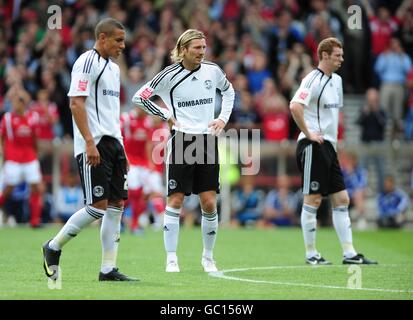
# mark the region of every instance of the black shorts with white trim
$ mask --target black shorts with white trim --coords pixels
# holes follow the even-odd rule
[[[76,157],[83,191],[84,192],[85,204],[89,205],[105,199],[110,200],[123,200],[127,199],[127,167],[125,151],[123,147],[117,139],[107,136],[103,136],[97,145],[100,156],[100,164],[94,167],[88,164],[86,153],[82,153]]]
[[[196,194],[207,191],[215,191],[219,194],[219,171],[218,142],[217,137],[207,134],[191,134],[172,131],[172,137],[168,144],[168,149],[166,166],[167,196],[177,192],[184,193],[185,195]]]
[[[337,154],[332,144],[328,141],[324,141],[322,145],[307,139],[303,139],[298,142],[296,153],[296,158],[297,164],[302,175],[302,186],[304,195],[311,194],[319,194],[326,196],[346,189],[340,166],[338,161]]]

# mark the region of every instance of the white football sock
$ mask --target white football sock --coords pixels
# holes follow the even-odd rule
[[[316,218],[317,208],[306,204],[304,204],[302,208],[301,215],[301,222],[302,230],[305,246],[306,254],[306,258],[310,258],[318,254],[315,244],[316,240],[316,236],[317,220]]]
[[[180,227],[179,220],[180,209],[176,209],[168,206],[165,208],[164,221],[164,243],[165,249],[167,253],[167,257],[168,261],[173,260],[174,256],[176,259],[176,253],[178,244],[179,230]]]
[[[85,207],[79,210],[70,217],[69,219],[56,236],[50,241],[49,246],[52,249],[57,251],[62,249],[66,243],[77,235],[84,227],[89,225],[92,222],[100,218],[104,215],[105,211],[89,206],[85,206]]]
[[[202,215],[201,226],[203,242],[203,256],[212,259],[213,257],[213,251],[217,235],[218,227],[218,217],[216,209],[213,213],[207,213],[202,210]]]
[[[342,246],[343,251],[343,255],[347,258],[353,257],[357,254],[353,246],[352,240],[352,236],[351,223],[347,206],[341,206],[333,208],[333,224],[337,234]]]
[[[120,235],[121,219],[123,210],[119,208],[108,206],[105,214],[102,220],[101,231],[102,256],[101,273],[107,273],[117,266],[116,265],[118,249],[120,239]]]

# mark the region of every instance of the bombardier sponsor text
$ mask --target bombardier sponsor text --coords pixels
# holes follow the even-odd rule
[[[201,105],[209,104],[213,103],[213,98],[204,98],[206,99],[201,99],[186,101],[178,102],[177,106],[180,108],[181,107],[191,107]]]

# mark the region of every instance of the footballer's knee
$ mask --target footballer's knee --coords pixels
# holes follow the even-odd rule
[[[201,206],[202,210],[206,213],[212,213],[216,211],[216,197],[214,196],[205,196],[200,198],[201,202]]]
[[[321,194],[313,194],[311,195],[305,195],[304,198],[304,204],[309,205],[316,208],[319,208],[321,204],[322,200],[322,198]]]
[[[345,206],[349,206],[350,202],[349,196],[346,190],[342,190],[344,191],[341,191],[332,195],[331,198],[333,206],[334,207]]]
[[[179,209],[182,207],[184,198],[184,194],[182,193],[174,193],[169,196],[168,197],[167,202],[167,206],[177,209]]]
[[[212,213],[216,211],[216,205],[215,201],[213,202],[207,202],[205,205],[205,203],[201,205],[202,209],[205,213]]]
[[[124,206],[124,200],[111,200],[108,202],[108,206],[114,207],[119,209],[122,210],[123,210]]]
[[[107,209],[108,204],[108,200],[106,199],[102,200],[96,202],[92,204],[91,203],[91,207],[102,210],[106,211]]]

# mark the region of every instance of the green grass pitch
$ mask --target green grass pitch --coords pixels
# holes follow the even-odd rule
[[[341,264],[341,250],[335,231],[330,228],[319,229],[317,236],[317,248],[326,258],[333,262],[332,266],[308,266],[303,263],[304,251],[301,230],[297,228],[265,230],[249,229],[219,229],[215,254],[218,267],[222,272],[212,276],[203,272],[200,263],[202,247],[200,228],[181,228],[178,254],[181,273],[169,274],[164,271],[165,258],[162,232],[149,230],[142,236],[135,236],[125,233],[121,238],[118,265],[121,271],[129,275],[138,277],[141,281],[132,283],[101,283],[97,282],[101,253],[98,227],[87,228],[64,248],[61,259],[62,289],[50,289],[42,268],[41,244],[55,235],[60,227],[54,226],[36,230],[25,227],[0,229],[0,299],[68,299],[91,300],[97,299],[176,300],[239,300],[320,299],[413,299],[413,230],[354,232],[353,236],[356,249],[371,259],[377,259],[380,264],[376,266],[363,266],[359,269],[352,270]],[[348,289],[348,283],[358,283],[361,289]]]

